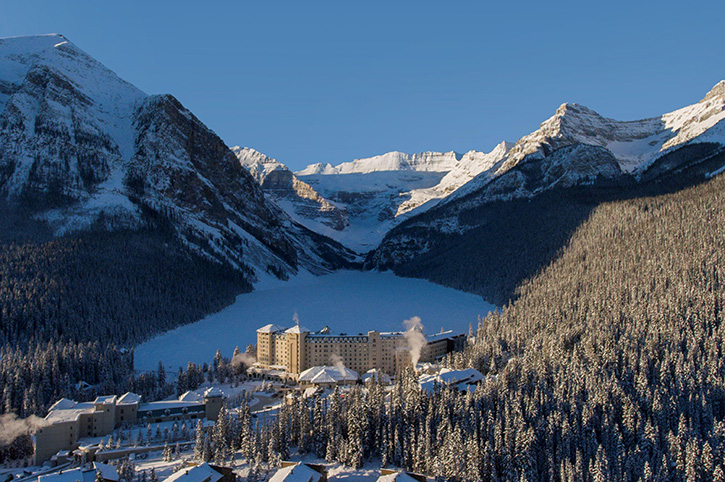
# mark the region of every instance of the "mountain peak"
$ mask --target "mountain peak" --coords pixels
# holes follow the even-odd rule
[[[591,109],[583,105],[577,103],[567,102],[560,105],[556,112],[555,116],[562,116],[566,114],[582,114],[599,116],[599,114]]]
[[[712,99],[719,96],[725,96],[725,80],[722,80],[715,85],[706,95],[700,102],[704,102]]]

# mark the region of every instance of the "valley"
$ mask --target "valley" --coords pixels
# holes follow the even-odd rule
[[[0,442],[0,462],[37,467],[27,475],[10,470],[10,479],[36,480],[40,464],[86,467],[93,457],[114,458],[126,482],[147,482],[146,473],[134,469],[131,455],[157,452],[146,468],[160,467],[171,480],[210,469],[215,480],[264,480],[294,471],[283,459],[327,464],[339,479],[350,473],[371,477],[370,464],[452,481],[725,481],[725,370],[723,200],[725,181],[725,80],[676,110],[639,120],[612,120],[579,103],[564,102],[532,132],[485,150],[390,152],[362,159],[313,163],[297,171],[251,147],[231,146],[172,94],[146,94],[60,34],[0,38]],[[183,442],[172,470],[170,442]]]

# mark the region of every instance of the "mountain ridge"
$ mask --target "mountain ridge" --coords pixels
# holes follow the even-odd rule
[[[34,218],[50,224],[57,236],[97,226],[96,220],[103,219],[108,229],[123,228],[137,229],[163,217],[183,243],[196,252],[241,271],[252,283],[270,273],[285,278],[303,269],[320,274],[348,265],[353,256],[349,251],[299,225],[277,206],[267,201],[258,185],[220,138],[171,95],[146,95],[59,34],[0,39],[0,163],[0,197],[10,204],[32,209]]]

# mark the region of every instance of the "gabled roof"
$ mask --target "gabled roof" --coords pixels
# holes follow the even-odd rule
[[[224,392],[220,389],[217,387],[209,387],[204,393],[204,398],[215,397],[220,397],[224,396]]]
[[[58,410],[65,410],[70,409],[76,406],[77,402],[66,398],[62,398],[54,403],[49,409],[49,411]]]
[[[320,482],[322,479],[322,474],[316,471],[305,464],[299,463],[301,464],[292,465],[279,469],[269,481],[270,482]]]
[[[479,371],[472,368],[469,368],[461,370],[454,370],[443,368],[439,372],[438,376],[441,382],[446,383],[458,383],[465,382],[469,384],[478,382],[484,379],[484,377]]]
[[[296,325],[292,327],[286,330],[285,329],[285,333],[298,334],[304,333],[308,333],[311,331],[310,330],[306,328],[299,325]]]
[[[178,398],[179,401],[192,402],[200,402],[204,399],[203,398],[198,392],[192,391],[188,391],[184,393]]]
[[[137,394],[131,392],[127,392],[121,396],[117,401],[118,404],[136,404],[140,403],[141,399],[141,396]]]
[[[443,368],[436,374],[424,374],[418,377],[418,381],[421,389],[429,392],[433,392],[437,384],[451,386],[456,388],[461,391],[471,391],[475,390],[475,385],[486,378],[478,371],[471,368],[461,370],[454,370],[447,368]]]
[[[298,379],[299,382],[322,383],[334,383],[340,381],[357,381],[359,377],[358,373],[345,367],[329,366],[315,366],[317,367],[312,367],[302,372]]]
[[[285,330],[283,328],[275,324],[268,324],[258,329],[257,330],[258,333],[272,333],[281,331]]]
[[[418,482],[418,480],[414,478],[405,472],[400,472],[396,473],[384,475],[378,478],[376,482]]]
[[[391,383],[391,378],[385,373],[378,369],[374,368],[369,370],[360,377],[363,382],[367,382],[373,380],[388,384]]]
[[[172,474],[172,475],[165,479],[165,482],[172,482],[176,481],[183,482],[216,482],[222,478],[223,474],[213,469],[209,464],[205,462],[197,466],[180,470]]]
[[[116,401],[116,395],[108,395],[104,396],[99,396],[95,399],[93,403],[96,404],[114,404]]]

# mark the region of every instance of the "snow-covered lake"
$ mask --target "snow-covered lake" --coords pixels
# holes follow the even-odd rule
[[[443,328],[467,333],[471,322],[475,328],[479,316],[485,316],[496,307],[477,296],[437,285],[423,280],[398,277],[389,272],[371,272],[342,271],[317,278],[310,275],[299,276],[287,282],[263,282],[251,293],[238,296],[232,305],[199,321],[160,335],[136,347],[135,352],[135,365],[138,370],[156,370],[161,359],[167,369],[174,372],[191,361],[198,363],[210,362],[218,349],[229,358],[237,345],[243,350],[247,344],[256,343],[256,329],[268,323],[291,327],[296,312],[302,326],[316,332],[327,324],[334,333],[365,333],[369,330],[399,331],[404,329],[403,321],[414,316],[420,317],[427,333],[437,333]]]

